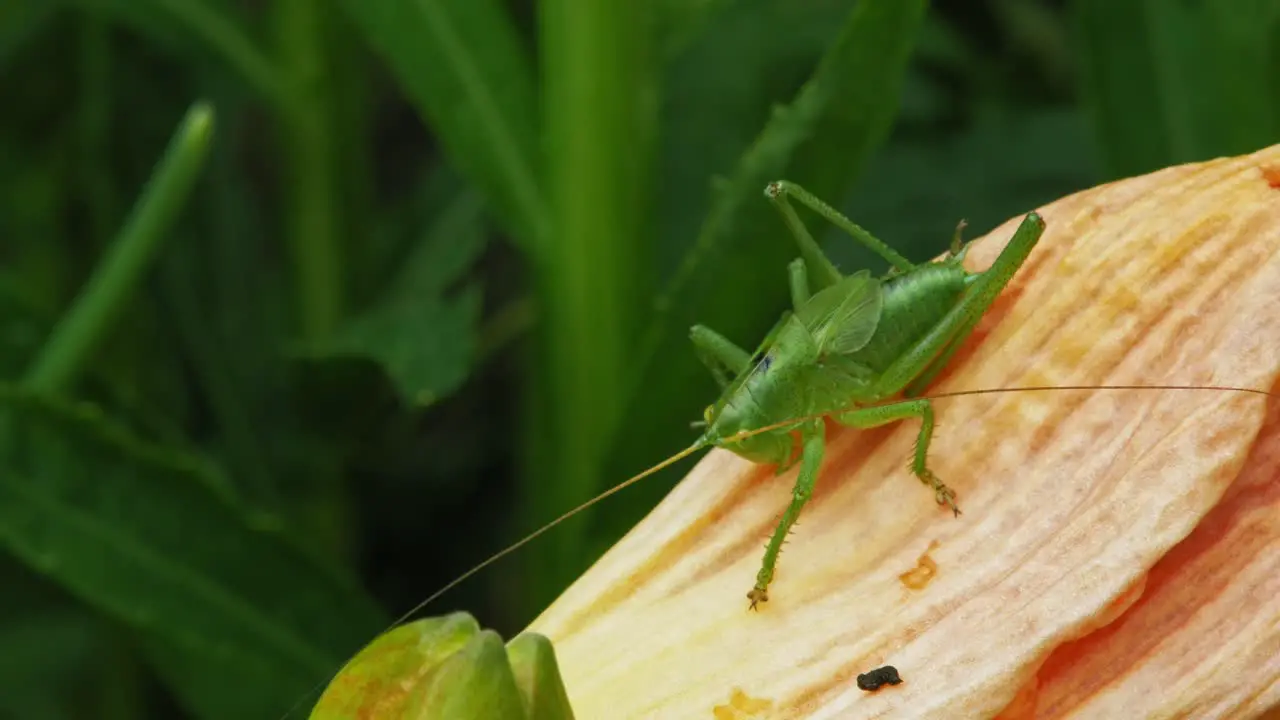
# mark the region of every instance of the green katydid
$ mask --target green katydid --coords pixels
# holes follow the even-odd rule
[[[789,278],[794,311],[784,315],[762,346],[759,361],[711,329],[695,325],[690,334],[701,358],[724,389],[720,398],[705,411],[706,432],[698,443],[723,447],[754,462],[778,464],[779,473],[798,461],[802,464],[791,500],[769,542],[754,586],[748,594],[751,609],[766,601],[781,546],[812,493],[823,457],[825,427],[821,415],[855,428],[870,428],[909,418],[919,418],[922,425],[911,471],[934,491],[936,499],[959,515],[954,493],[926,465],[934,419],[931,401],[919,398],[865,407],[903,393],[911,399],[938,375],[1033,249],[1046,226],[1038,214],[1029,212],[990,270],[969,274],[961,265],[967,247],[960,244],[959,227],[947,258],[915,266],[855,223],[797,185],[780,180],[767,186],[765,193],[779,209],[803,256],[790,263]],[[791,195],[891,263],[894,271],[881,281],[864,270],[844,277],[817,245],[787,199]],[[737,440],[730,439],[738,433],[802,416],[810,418]],[[800,432],[801,453],[795,458],[792,431]]]
[[[688,448],[572,509],[472,568],[402,615],[391,627],[395,627],[449,590],[584,509],[704,448],[721,447],[757,463],[776,464],[778,474],[801,463],[792,498],[769,541],[755,584],[747,594],[752,610],[767,600],[781,545],[813,491],[824,451],[824,417],[861,430],[917,417],[922,421],[911,471],[934,492],[936,501],[960,515],[954,493],[928,468],[928,451],[935,420],[931,398],[1015,391],[1112,389],[1185,390],[1225,390],[1270,395],[1267,391],[1240,387],[1148,385],[1025,387],[959,391],[924,397],[920,393],[942,371],[1032,251],[1046,227],[1038,213],[1028,213],[990,269],[972,274],[961,265],[969,245],[961,243],[959,226],[947,257],[916,266],[827,204],[795,184],[783,181],[769,184],[764,193],[779,210],[802,255],[788,266],[793,310],[784,314],[755,352],[750,354],[711,329],[698,325],[690,329],[694,350],[722,388],[721,397],[704,412],[702,435]],[[845,277],[821,250],[792,207],[790,197],[814,211],[890,262],[891,269],[878,280],[864,270]]]

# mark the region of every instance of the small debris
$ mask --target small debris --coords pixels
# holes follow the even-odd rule
[[[869,692],[874,692],[886,685],[897,685],[903,682],[896,668],[892,666],[884,666],[864,674],[860,674],[857,678],[857,684],[860,689]]]

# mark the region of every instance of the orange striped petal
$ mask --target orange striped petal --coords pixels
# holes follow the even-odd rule
[[[919,425],[910,421],[870,432],[832,428],[819,485],[783,555],[767,606],[749,613],[746,602],[767,536],[789,498],[795,470],[778,477],[724,451],[712,451],[665,500],[536,620],[530,629],[552,637],[575,711],[579,718],[919,717],[1135,717],[1244,715],[1275,703],[1278,603],[1275,423],[1266,425],[1267,397],[1225,391],[1132,391],[1008,393],[941,400],[930,465],[957,492],[964,515],[954,519],[906,469]],[[1263,168],[1280,166],[1280,146],[1248,156],[1174,168],[1078,193],[1040,209],[1049,226],[1040,244],[933,391],[1066,384],[1211,384],[1273,389],[1280,367],[1280,197]],[[986,268],[1012,234],[1015,218],[974,245],[966,264]],[[857,675],[887,664],[895,665],[905,682],[870,693],[857,689]]]
[[[1273,404],[1244,469],[1220,502],[1185,540],[1172,549],[1149,572],[1139,599],[1112,624],[1055,650],[1025,690],[1021,706],[1009,708],[1001,718],[1195,718],[1254,717],[1280,705],[1280,544],[1280,404]]]

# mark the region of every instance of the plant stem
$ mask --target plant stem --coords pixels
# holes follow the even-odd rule
[[[27,372],[24,381],[29,388],[51,392],[64,389],[74,381],[91,357],[94,349],[131,296],[158,252],[161,242],[183,206],[203,164],[211,137],[214,114],[209,104],[199,102],[189,109],[126,222],[69,311],[59,321]]]
[[[277,6],[280,56],[295,102],[288,103],[280,118],[282,136],[288,159],[288,171],[285,176],[286,214],[286,232],[297,276],[298,308],[302,340],[309,346],[326,338],[341,319],[343,302],[342,261],[339,228],[332,121],[326,101],[325,62],[325,3],[318,0],[280,0]]]
[[[276,4],[279,58],[291,92],[291,101],[278,117],[286,157],[284,231],[292,256],[295,277],[298,329],[303,346],[311,349],[329,338],[343,319],[345,298],[344,256],[342,244],[342,197],[339,191],[339,151],[333,97],[334,88],[327,76],[331,49],[327,41],[330,0],[281,0]],[[314,530],[315,543],[321,552],[348,559],[354,530],[353,506],[342,470],[333,464],[313,463],[305,470],[310,478],[310,493],[295,502],[298,515]]]
[[[656,81],[651,49],[651,7],[648,1],[546,0],[539,7],[543,59],[547,181],[555,227],[533,252],[539,299],[541,365],[529,439],[527,523],[534,523],[595,493],[604,454],[621,413],[631,351],[647,291],[649,257],[644,253],[652,154],[656,123]],[[543,546],[530,598],[534,603],[562,587],[585,560],[585,524],[575,521]]]

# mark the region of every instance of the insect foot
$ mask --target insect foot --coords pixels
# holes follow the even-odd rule
[[[939,505],[946,505],[950,507],[954,514],[958,518],[961,513],[955,501],[956,493],[942,482],[932,471],[925,469],[920,474],[920,479],[934,490],[936,500]]]
[[[768,601],[768,597],[767,588],[758,583],[746,594],[750,602],[749,610],[757,610],[757,603],[763,603]]]

